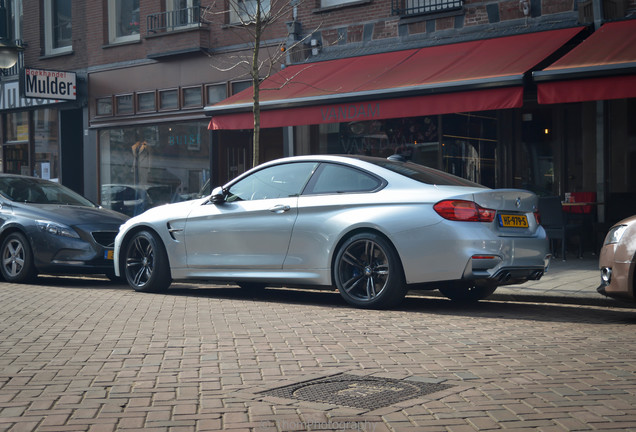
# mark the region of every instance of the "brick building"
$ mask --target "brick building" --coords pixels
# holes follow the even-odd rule
[[[635,43],[636,0],[518,0],[502,1],[444,0],[264,0],[269,24],[262,39],[263,78],[262,108],[261,161],[286,155],[316,153],[406,154],[414,160],[495,187],[524,187],[545,194],[591,192],[598,204],[593,211],[600,221],[612,221],[636,210],[624,204],[636,201],[636,129],[630,120],[636,114]],[[20,63],[2,73],[2,170],[55,178],[96,201],[131,214],[157,204],[195,196],[207,180],[217,185],[248,169],[251,162],[251,81],[244,64],[250,60],[253,25],[240,22],[252,11],[256,0],[84,0],[32,1],[6,0],[8,38],[25,46]],[[21,97],[19,80],[26,70],[74,72],[78,90],[74,100]]]

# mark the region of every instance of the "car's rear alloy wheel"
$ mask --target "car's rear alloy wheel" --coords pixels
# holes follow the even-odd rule
[[[403,273],[399,257],[390,243],[382,237],[373,233],[360,233],[351,237],[344,242],[338,251],[335,262],[334,275],[335,283],[343,298],[349,303],[355,306],[370,308],[382,308],[393,307],[402,301],[406,293]]]
[[[154,233],[147,231],[139,231],[129,240],[125,249],[125,254],[124,259],[125,265],[124,274],[129,285],[137,291],[154,292],[165,291],[170,285],[171,279],[166,252],[164,247],[161,242]]]
[[[2,243],[1,250],[1,272],[6,282],[19,283],[27,282],[35,278],[36,274],[31,247],[23,233],[15,232],[8,235]]]
[[[476,302],[486,298],[495,292],[497,285],[493,284],[477,284],[469,282],[464,283],[458,282],[445,287],[440,287],[439,289],[442,294],[453,301],[468,303]]]

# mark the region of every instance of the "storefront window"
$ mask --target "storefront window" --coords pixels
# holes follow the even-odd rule
[[[34,110],[34,137],[35,157],[34,176],[50,180],[59,178],[59,154],[58,131],[58,111],[50,109]]]
[[[299,155],[307,151],[324,154],[355,154],[385,157],[398,154],[413,162],[443,170],[489,187],[495,187],[497,181],[496,159],[498,124],[495,114],[481,113],[479,114],[452,114],[446,115],[318,125],[318,144],[309,149],[296,149]]]
[[[441,150],[442,154],[442,170],[481,184],[488,187],[496,187],[497,182],[496,169],[497,125],[497,118],[481,114],[451,114],[443,116],[443,130]]]
[[[6,140],[3,149],[3,160],[4,172],[15,174],[30,175],[29,158],[29,146],[28,142],[29,138],[28,112],[20,112],[16,113],[8,113],[6,119]]]
[[[190,122],[142,127],[116,128],[101,131],[99,137],[100,150],[101,200],[102,205],[132,216],[158,205],[196,198],[209,177],[209,136],[206,122]]]

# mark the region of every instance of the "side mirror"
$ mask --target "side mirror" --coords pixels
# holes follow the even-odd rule
[[[226,196],[225,192],[222,187],[218,187],[214,188],[211,195],[210,196],[209,201],[214,204],[220,204],[224,202],[225,202]]]

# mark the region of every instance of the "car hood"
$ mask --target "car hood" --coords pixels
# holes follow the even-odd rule
[[[175,203],[167,204],[151,208],[140,214],[130,219],[129,225],[138,222],[150,222],[177,219],[187,217],[193,207],[202,205],[208,201],[208,197]]]
[[[14,204],[15,213],[23,213],[29,217],[36,219],[51,220],[71,226],[75,225],[96,224],[119,225],[125,222],[129,217],[110,209],[68,205],[48,204]]]

